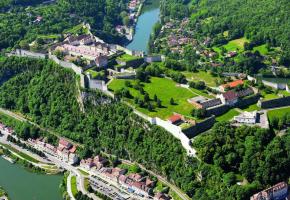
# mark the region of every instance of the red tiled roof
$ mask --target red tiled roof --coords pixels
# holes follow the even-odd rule
[[[67,148],[71,145],[68,141],[62,138],[59,140],[59,144]]]
[[[168,120],[173,123],[174,123],[181,120],[182,119],[181,115],[175,114],[171,116]]]
[[[129,177],[130,178],[134,180],[135,181],[137,181],[141,179],[142,177],[140,174],[136,173],[132,174],[130,174]]]
[[[70,153],[75,153],[76,151],[76,146],[73,146],[70,150],[69,149]]]
[[[238,80],[222,85],[223,88],[228,88],[226,87],[233,88],[234,88],[238,86],[238,85],[242,85],[243,84],[243,80]]]
[[[225,100],[230,100],[230,101],[238,98],[237,94],[233,91],[228,91],[224,93],[223,94],[223,98],[224,96]]]

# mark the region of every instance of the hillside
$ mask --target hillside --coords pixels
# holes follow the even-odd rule
[[[188,27],[193,31],[196,38],[203,38],[208,37],[213,38],[211,45],[225,44],[228,41],[244,37],[250,40],[250,46],[258,46],[263,44],[267,44],[273,47],[281,47],[283,51],[280,57],[280,62],[285,65],[289,66],[290,62],[289,58],[290,52],[290,45],[289,41],[290,29],[289,12],[290,2],[286,0],[273,1],[269,0],[255,0],[251,1],[243,0],[201,0],[189,2],[188,1],[172,0],[163,0],[162,7],[162,17],[163,21],[168,21],[168,19],[181,19],[188,16],[190,20]],[[177,8],[182,9],[184,12],[176,12]]]
[[[82,23],[89,23],[94,34],[111,43],[116,43],[121,42],[124,40],[115,30],[115,26],[118,24],[122,24],[122,17],[118,14],[127,9],[127,0],[120,1],[114,0],[87,0],[83,1],[69,0],[58,0],[60,1],[55,1],[50,4],[43,4],[42,1],[0,1],[0,49],[11,47],[16,47],[27,48],[35,39],[37,44],[34,45],[34,50],[43,50],[38,47],[44,44],[48,39],[53,41],[64,37],[65,34],[70,33],[74,34],[84,32],[78,26]]]
[[[179,141],[163,129],[151,125],[133,113],[129,107],[117,100],[113,100],[98,92],[83,90],[84,94],[85,113],[79,112],[79,107],[75,96],[76,78],[72,72],[62,68],[49,61],[39,61],[32,59],[11,57],[0,59],[0,78],[9,71],[11,76],[0,85],[0,107],[13,110],[21,113],[42,126],[53,130],[58,133],[84,145],[79,151],[80,157],[90,157],[102,151],[130,160],[135,161],[164,176],[170,181],[178,186],[190,196],[196,199],[226,199],[247,199],[255,192],[278,181],[286,180],[289,175],[287,171],[289,167],[289,134],[278,138],[269,130],[247,127],[233,128],[227,123],[217,124],[209,133],[200,135],[193,144],[197,149],[200,160],[187,157]],[[35,131],[24,128],[17,128],[19,136],[26,138],[35,137]],[[244,187],[236,184],[240,181],[244,181]]]

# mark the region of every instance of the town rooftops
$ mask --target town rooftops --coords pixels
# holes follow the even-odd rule
[[[220,87],[227,88],[234,88],[238,86],[238,85],[242,85],[244,83],[243,80],[237,80],[223,85]]]
[[[286,182],[281,182],[271,187],[256,194],[251,197],[250,200],[282,200],[286,199],[286,198],[288,194],[288,186]]]
[[[62,137],[59,141],[59,145],[61,148],[61,146],[66,148],[69,149],[72,145],[72,144],[63,138]]]
[[[156,194],[155,199],[160,200],[170,200],[171,198],[167,195],[163,193],[160,192]]]

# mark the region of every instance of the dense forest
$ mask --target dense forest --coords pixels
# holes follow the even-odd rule
[[[195,37],[207,37],[214,38],[214,44],[224,44],[228,40],[236,39],[244,36],[250,40],[250,46],[254,46],[264,44],[268,44],[274,47],[281,47],[283,51],[281,58],[281,64],[289,66],[290,64],[290,45],[289,41],[290,29],[290,22],[289,18],[290,14],[289,8],[290,4],[289,0],[280,0],[276,1],[268,0],[254,0],[250,1],[246,0],[192,0],[191,2],[182,0],[163,0],[161,4],[162,21],[168,21],[168,19],[181,19],[185,17],[190,17],[190,28],[195,31]],[[225,40],[223,33],[228,30],[228,35]]]
[[[94,34],[111,43],[115,43],[122,42],[123,38],[117,34],[114,28],[116,24],[122,24],[122,18],[119,14],[126,9],[127,0],[86,0],[82,1],[72,0],[59,0],[61,1],[56,1],[51,4],[38,4],[42,1],[29,1],[29,5],[33,5],[28,7],[28,1],[0,1],[0,49],[17,46],[24,48],[37,39],[37,43],[42,43],[44,39],[54,39],[61,36],[66,33],[66,31],[82,23],[89,23]],[[35,21],[38,17],[40,21]]]
[[[218,124],[208,133],[198,136],[193,144],[196,149],[201,160],[187,157],[179,141],[163,129],[149,124],[134,114],[129,107],[98,92],[94,91],[84,90],[82,95],[85,106],[85,113],[80,112],[77,100],[76,85],[76,78],[73,73],[54,64],[49,61],[37,61],[32,59],[11,57],[0,60],[0,67],[3,72],[16,69],[14,74],[0,86],[0,107],[14,110],[22,113],[44,127],[49,127],[60,134],[84,145],[79,151],[80,157],[89,157],[102,151],[123,158],[138,162],[166,177],[195,199],[248,199],[253,193],[279,181],[286,180],[289,176],[289,170],[290,139],[289,134],[279,137],[269,130],[247,127],[233,128],[227,123]],[[33,137],[45,134],[22,123],[22,126],[16,130],[24,132],[18,134],[24,138]],[[23,67],[24,71],[17,71],[17,66],[14,67],[15,58]],[[239,186],[237,182],[243,183]]]

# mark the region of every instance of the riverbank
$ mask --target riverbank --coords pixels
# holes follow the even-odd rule
[[[8,200],[8,195],[6,191],[0,186],[0,199],[3,200]]]
[[[7,144],[1,143],[4,141],[0,141],[0,153],[2,153],[2,158],[9,162],[13,164],[16,163],[22,166],[28,171],[35,173],[42,174],[59,174],[60,172],[58,168],[56,166],[43,163],[40,161],[22,152]]]

